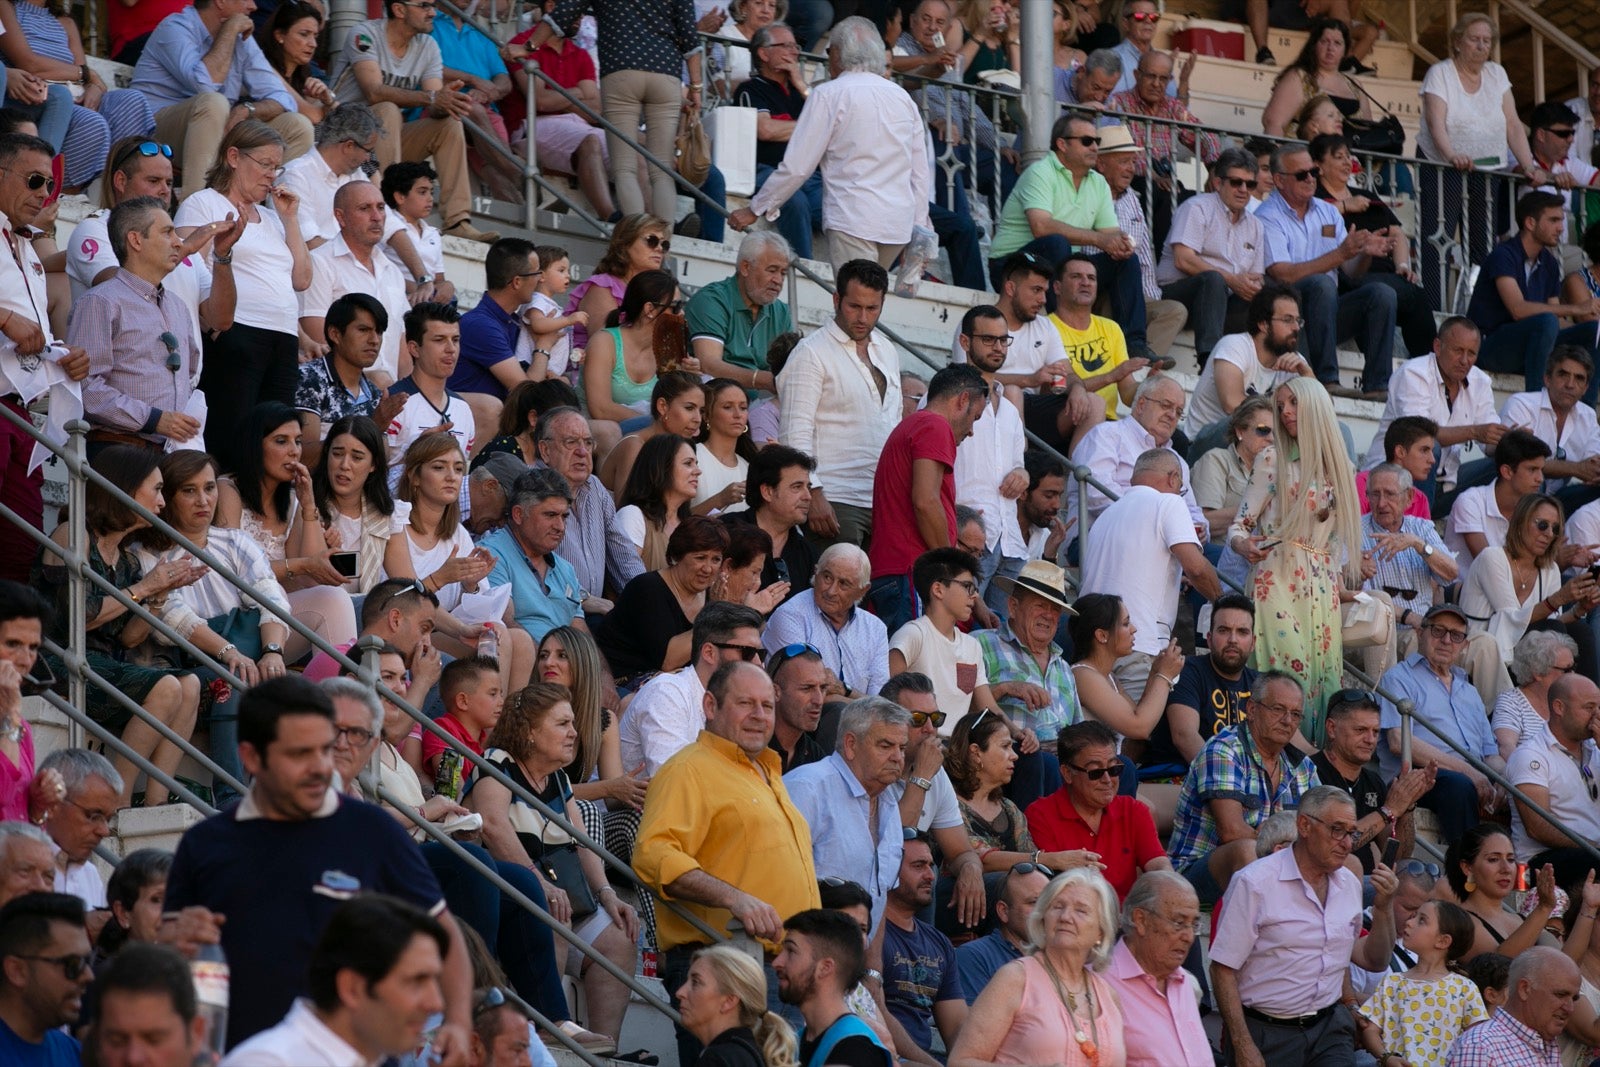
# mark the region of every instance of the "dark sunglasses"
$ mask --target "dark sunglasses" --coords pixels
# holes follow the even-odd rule
[[[1410,600],[1416,598],[1418,594],[1418,590],[1414,589],[1383,585],[1382,590],[1393,598]]]
[[[181,367],[181,359],[178,349],[178,340],[172,332],[164,332],[160,335],[160,339],[167,349],[166,366],[169,371],[177,372]]]
[[[774,673],[786,662],[796,657],[808,654],[821,657],[820,650],[807,643],[792,643],[781,648],[769,655],[767,662],[769,673]]]
[[[1278,172],[1280,177],[1292,178],[1297,181],[1303,181],[1309,179],[1316,179],[1320,178],[1320,168],[1314,167],[1293,172]]]
[[[940,711],[924,712],[916,711],[910,713],[912,725],[919,728],[931,722],[935,729],[942,728],[947,718],[946,713]]]
[[[1149,22],[1153,23],[1159,21],[1159,14],[1150,12],[1132,12],[1127,15],[1129,20],[1136,23],[1143,22]]]
[[[1025,875],[1033,873],[1041,873],[1047,878],[1054,878],[1054,872],[1049,868],[1041,864],[1029,861],[1014,864],[1010,869],[1011,874]]]
[[[35,172],[29,174],[25,180],[26,188],[31,191],[36,191],[43,187],[49,193],[54,193],[56,186],[55,178]],[[0,167],[0,171],[12,172],[14,168],[6,167]]]
[[[1548,127],[1544,128],[1547,133],[1562,139],[1566,139],[1574,137],[1576,132],[1574,128],[1559,128]]]
[[[1536,519],[1532,521],[1532,526],[1537,530],[1542,533],[1554,531],[1558,536],[1562,530],[1560,523],[1549,520]]]
[[[1097,135],[1081,135],[1076,137],[1069,137],[1065,139],[1071,141],[1075,140],[1081,145],[1085,147],[1098,146],[1101,144],[1101,138]]]
[[[720,650],[729,651],[737,651],[744,662],[759,662],[765,657],[765,650],[759,646],[752,646],[734,643],[713,642],[714,646]]]
[[[1346,688],[1338,691],[1329,698],[1329,706],[1338,705],[1377,705],[1377,701],[1373,693],[1367,690],[1358,688]]]
[[[109,170],[115,172],[125,162],[135,154],[145,157],[163,156],[170,160],[173,156],[173,151],[169,145],[151,140],[147,140],[125,147],[113,160]]]
[[[53,964],[61,967],[65,978],[69,981],[76,981],[88,967],[90,962],[90,957],[86,955],[66,955],[53,957],[36,955],[13,954],[17,958],[33,961]]]
[[[1258,188],[1260,182],[1256,179],[1250,179],[1235,177],[1228,177],[1223,180],[1230,186],[1236,189],[1242,188],[1253,191]]]
[[[671,243],[669,239],[664,239],[655,234],[646,234],[643,239],[648,247],[653,250],[659,248],[664,252],[670,251]]]
[[[1071,764],[1066,764],[1072,771],[1084,775],[1091,781],[1098,781],[1108,775],[1114,779],[1119,779],[1125,769],[1125,765],[1119,761],[1107,767],[1088,769]]]

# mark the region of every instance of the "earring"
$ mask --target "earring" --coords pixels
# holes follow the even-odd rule
[[[1468,894],[1474,893],[1477,887],[1475,882],[1469,875],[1464,884],[1464,888]]]

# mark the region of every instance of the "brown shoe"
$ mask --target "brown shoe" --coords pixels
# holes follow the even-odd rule
[[[1354,399],[1362,399],[1364,395],[1359,389],[1342,385],[1341,383],[1336,382],[1332,383],[1324,383],[1328,393],[1332,396]]]
[[[492,243],[498,241],[502,235],[497,231],[481,231],[474,227],[468,219],[462,219],[453,225],[440,231],[445,235],[485,243]]]

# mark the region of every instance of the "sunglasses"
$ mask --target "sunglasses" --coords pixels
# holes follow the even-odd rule
[[[1554,136],[1563,139],[1568,139],[1574,137],[1576,132],[1574,128],[1556,128],[1546,127],[1545,131]]]
[[[90,957],[85,955],[66,955],[53,957],[36,955],[12,954],[17,958],[33,961],[53,964],[61,967],[65,978],[69,981],[76,981],[88,967],[90,962]]]
[[[1260,182],[1256,179],[1250,179],[1235,177],[1228,177],[1223,180],[1234,189],[1246,189],[1252,191],[1256,190]]]
[[[487,1012],[503,1006],[507,1003],[505,994],[500,987],[491,987],[486,991],[481,1000],[473,1009],[472,1015],[474,1019]]]
[[[1147,12],[1134,12],[1128,14],[1129,20],[1136,23],[1141,23],[1145,22],[1154,23],[1159,21],[1159,14]]]
[[[1561,533],[1561,527],[1559,523],[1551,520],[1536,519],[1532,521],[1533,528],[1542,533],[1554,531],[1557,535]]]
[[[25,184],[28,190],[36,191],[43,187],[48,193],[54,193],[56,186],[54,178],[40,173],[36,172],[29,174],[25,180]],[[9,167],[0,167],[0,171],[10,173],[14,169]]]
[[[791,643],[770,654],[767,663],[769,673],[775,673],[785,662],[796,657],[808,654],[821,657],[820,650],[807,643]]]
[[[939,711],[931,712],[911,712],[911,721],[913,726],[919,728],[931,723],[936,729],[942,728],[947,718],[946,713]]]
[[[1382,590],[1393,598],[1409,600],[1417,598],[1418,590],[1414,589],[1383,585]]]
[[[648,248],[654,250],[658,248],[665,253],[670,251],[671,243],[669,239],[664,239],[655,234],[646,234],[643,239]]]
[[[713,642],[715,648],[725,651],[737,651],[744,662],[760,662],[765,655],[765,650],[760,646],[752,646],[735,643]]]
[[[1125,768],[1124,764],[1118,762],[1106,767],[1089,769],[1070,764],[1065,765],[1076,773],[1082,774],[1091,781],[1099,781],[1108,775],[1114,779],[1119,779]]]
[[[1291,172],[1278,172],[1280,177],[1291,178],[1297,181],[1303,181],[1309,179],[1316,179],[1320,178],[1320,168],[1313,167],[1307,169]]]
[[[1047,878],[1054,878],[1054,872],[1049,868],[1041,864],[1029,861],[1014,864],[1010,869],[1010,874],[1027,875],[1033,873],[1041,873]]]
[[[1367,690],[1358,688],[1346,688],[1338,691],[1329,698],[1329,705],[1376,705],[1377,701],[1373,693]]]
[[[168,145],[151,140],[147,140],[137,144],[128,146],[119,153],[108,169],[113,172],[136,153],[141,156],[149,158],[159,155],[163,156],[170,160],[173,156],[172,148]]]
[[[1395,868],[1396,874],[1408,874],[1413,875],[1422,874],[1436,880],[1442,875],[1442,868],[1437,864],[1416,859],[1406,859],[1398,863]]]
[[[178,340],[172,332],[163,332],[159,338],[167,349],[166,366],[169,371],[177,372],[181,367],[181,359],[178,349]]]
[[[1101,138],[1097,135],[1082,135],[1075,137],[1069,137],[1065,140],[1072,141],[1076,141],[1081,145],[1085,147],[1092,147],[1101,145]]]

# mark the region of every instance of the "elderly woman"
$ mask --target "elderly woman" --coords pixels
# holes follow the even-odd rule
[[[1062,1067],[1125,1067],[1127,1062],[1121,1001],[1116,989],[1098,973],[1110,960],[1118,926],[1116,898],[1112,888],[1096,870],[1080,867],[1055,877],[1040,896],[1027,923],[1031,952],[999,969],[978,998],[949,1055],[949,1067],[984,1067],[996,1063],[1058,1064]]]
[[[1168,870],[1152,870],[1140,876],[1125,896],[1121,914],[1121,937],[1103,974],[1137,1024],[1125,1030],[1128,1058],[1133,1063],[1171,1065],[1202,1065],[1210,1063],[1211,1051],[1198,1008],[1198,996],[1192,985],[1194,979],[1181,966],[1195,942],[1201,920],[1198,899],[1192,886],[1182,876]]]
[[[1056,741],[1064,785],[1054,793],[1032,803],[1025,812],[1040,862],[1056,870],[1078,865],[1097,866],[1121,899],[1127,896],[1142,872],[1173,870],[1148,807],[1133,797],[1118,794],[1118,780],[1125,767],[1117,757],[1115,732],[1092,719],[1063,728]],[[1061,862],[1061,856],[1072,860],[1083,855],[1088,862]]]
[[[786,19],[788,5],[786,0],[730,0],[726,7],[730,18],[717,36],[738,43],[717,50],[724,63],[724,69],[719,75],[722,95],[729,96],[735,88],[751,77],[753,52],[749,44],[759,30]]]
[[[615,606],[598,628],[595,637],[620,686],[649,673],[674,670],[689,663],[692,657],[692,625],[707,601],[707,591],[720,575],[722,560],[728,544],[728,533],[719,519],[693,515],[675,528],[665,547],[666,565],[634,578],[619,594]]]
[[[1492,724],[1500,756],[1506,760],[1528,732],[1544,730],[1549,720],[1548,692],[1550,685],[1564,674],[1574,672],[1578,645],[1567,634],[1535,629],[1523,635],[1515,645],[1510,665],[1513,676],[1522,683],[1502,693],[1493,706]]]
[[[1257,395],[1246,398],[1229,417],[1226,447],[1209,449],[1192,462],[1191,486],[1197,502],[1204,511],[1222,510],[1236,512],[1249,483],[1256,458],[1273,440],[1274,416],[1270,397]],[[1222,556],[1217,565],[1219,572],[1243,586],[1249,567],[1224,543]],[[1211,539],[1215,542],[1225,541],[1225,536],[1216,531]]]

